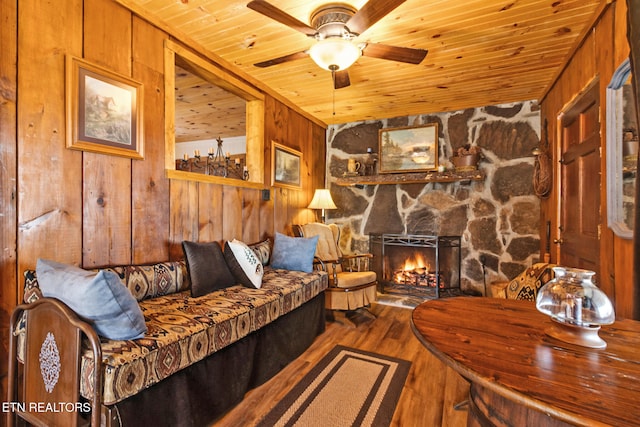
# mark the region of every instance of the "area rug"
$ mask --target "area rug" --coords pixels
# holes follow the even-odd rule
[[[389,426],[411,365],[408,361],[337,345],[260,421],[259,427],[276,426],[324,427],[353,426]]]

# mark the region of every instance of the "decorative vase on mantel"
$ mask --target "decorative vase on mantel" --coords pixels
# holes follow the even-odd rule
[[[468,171],[477,170],[478,164],[482,157],[482,153],[480,147],[468,144],[464,146],[457,149],[454,156],[450,159],[452,163],[457,171]]]

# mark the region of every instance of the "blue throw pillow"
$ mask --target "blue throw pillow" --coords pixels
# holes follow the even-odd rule
[[[310,238],[294,237],[290,237],[276,232],[271,260],[271,267],[275,269],[282,269],[309,272],[313,272],[313,261],[319,236],[315,236]]]
[[[126,340],[142,338],[147,330],[143,314],[136,300],[125,285],[124,286],[115,272],[103,270],[97,272],[84,270],[78,267],[47,260],[37,259],[36,270],[39,286],[44,296],[58,299],[67,305],[80,316],[91,321],[93,327],[100,336],[115,340]]]

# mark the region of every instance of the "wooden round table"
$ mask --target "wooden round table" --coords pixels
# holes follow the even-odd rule
[[[565,426],[569,425],[592,426],[640,426],[640,322],[628,320],[616,321],[613,325],[603,326],[599,334],[607,343],[606,349],[594,349],[568,344],[546,335],[544,330],[553,323],[549,317],[538,312],[533,302],[475,297],[457,297],[424,302],[415,309],[412,316],[412,327],[416,336],[433,354],[468,380],[470,385],[468,426]]]

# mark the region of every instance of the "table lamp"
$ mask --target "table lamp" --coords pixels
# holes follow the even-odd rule
[[[308,206],[309,209],[322,209],[321,215],[322,223],[326,222],[325,221],[325,209],[337,209],[337,207],[333,201],[330,193],[328,189],[316,189],[312,200]]]

